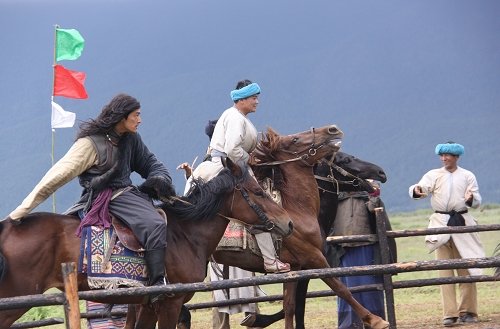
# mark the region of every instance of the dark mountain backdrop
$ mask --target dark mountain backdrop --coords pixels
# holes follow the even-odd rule
[[[143,116],[140,132],[147,144],[169,168],[179,193],[183,190],[184,178],[175,168],[179,163],[203,156],[208,140],[204,133],[204,125],[232,104],[228,95],[239,79],[248,78],[259,83],[262,89],[259,108],[250,118],[261,132],[269,126],[284,135],[334,123],[345,132],[343,150],[384,167],[389,177],[381,192],[390,211],[405,211],[428,206],[428,201],[415,202],[409,199],[407,189],[428,170],[440,166],[439,158],[434,155],[435,144],[452,140],[462,143],[467,149],[459,164],[476,173],[484,202],[500,202],[500,33],[500,2],[494,0],[350,1],[323,0],[311,1],[276,0],[235,1],[172,0],[168,1],[94,0],[0,0],[0,106],[3,122],[0,132],[1,219],[14,209],[31,190],[51,165],[52,137],[50,126],[54,25],[78,29],[86,40],[84,52],[78,60],[60,62],[68,69],[87,72],[88,101],[56,97],[55,101],[66,109],[77,113],[77,121],[95,117],[105,103],[119,92],[127,92],[141,100]],[[54,157],[58,160],[70,146],[76,133],[76,127],[67,129],[57,129],[54,134]],[[75,180],[56,193],[57,211],[63,211],[79,197],[80,189]],[[50,198],[36,210],[52,210]]]

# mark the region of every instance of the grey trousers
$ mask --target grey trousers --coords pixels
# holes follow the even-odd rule
[[[162,249],[166,247],[166,239],[167,227],[166,222],[162,216],[158,213],[148,195],[134,188],[134,189],[124,192],[110,202],[109,209],[113,215],[120,218],[134,233],[140,242],[146,250]]]

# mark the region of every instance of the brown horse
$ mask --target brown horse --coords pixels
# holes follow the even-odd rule
[[[289,215],[269,197],[249,174],[241,171],[240,167],[228,160],[228,166],[216,177],[207,183],[197,182],[194,192],[188,197],[163,204],[162,208],[168,215],[166,267],[168,280],[172,283],[185,282],[202,282],[206,276],[208,259],[222,236],[231,217],[250,225],[272,228],[273,232],[286,236],[292,232],[292,224]],[[60,263],[77,262],[80,252],[80,240],[74,235],[80,221],[75,217],[49,213],[33,213],[23,218],[20,225],[15,226],[9,221],[0,223],[0,298],[42,293],[52,287],[63,289],[63,282]],[[157,309],[159,329],[175,329],[181,306],[191,298],[194,293],[180,293],[159,303]],[[143,307],[135,328],[153,328],[157,318],[151,307]],[[0,328],[9,328],[15,320],[29,309],[0,311]],[[144,297],[108,297],[97,301],[102,303],[119,304],[141,304]],[[78,290],[89,290],[85,274],[78,274]]]
[[[324,241],[331,228],[337,209],[339,192],[358,191],[374,192],[373,187],[365,179],[372,179],[384,183],[388,179],[382,168],[375,164],[360,159],[352,155],[340,151],[323,159],[314,166],[314,173],[318,184],[318,188],[320,196],[320,210],[318,218],[318,222],[321,230],[321,234]],[[296,297],[296,306],[295,313],[296,329],[301,329],[305,328],[304,318],[306,297],[309,280],[302,279],[298,281]],[[275,322],[284,319],[285,314],[282,309],[278,312],[270,315],[260,314],[253,314],[246,320],[250,327],[266,327]],[[331,247],[330,245],[325,245],[324,254]]]
[[[332,135],[341,138],[343,133],[334,126],[327,126],[296,134],[285,136],[281,136],[269,128],[266,135],[252,155],[256,164],[253,168],[255,174],[258,179],[272,178],[276,189],[280,190],[282,205],[294,220],[294,229],[293,234],[283,240],[283,248],[280,254],[281,259],[291,264],[294,270],[305,269],[328,268],[329,264],[323,254],[323,246],[324,242],[318,222],[319,208],[320,203],[318,187],[313,171],[313,167],[318,161],[339,148]],[[388,328],[388,323],[379,317],[372,314],[355,300],[348,289],[336,278],[326,278],[322,280],[342,298],[348,302],[364,323],[374,329]],[[242,257],[236,252],[223,250],[215,253],[214,258],[219,263],[235,266],[253,271],[264,272],[262,258],[256,256]],[[292,329],[295,304],[296,283],[285,283],[284,288],[284,295],[283,306],[285,313],[285,328]]]

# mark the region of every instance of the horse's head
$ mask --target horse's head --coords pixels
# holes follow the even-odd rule
[[[352,155],[348,154],[344,152],[338,152],[335,154],[334,163],[336,164],[350,173],[360,178],[365,179],[371,179],[379,181],[384,184],[387,180],[386,172],[379,166],[375,164],[358,158]]]
[[[242,168],[234,163],[228,158],[225,165],[231,172],[235,180],[234,188],[229,192],[231,196],[227,198],[226,204],[225,208],[229,210],[229,216],[237,219],[249,225],[252,229],[260,231],[272,231],[282,236],[287,236],[292,233],[293,227],[292,221],[288,213],[282,207],[272,200],[270,196],[266,193],[250,173],[249,168]]]
[[[280,135],[271,128],[269,128],[266,134],[257,146],[256,150],[252,153],[255,163],[275,162],[275,163],[291,161],[299,161],[311,167],[318,161],[326,156],[339,150],[343,132],[334,125],[330,125],[319,128],[311,128],[310,130],[290,135]]]
[[[315,168],[314,171],[320,186],[330,190],[330,188],[323,186],[325,181],[335,185],[341,191],[346,191],[365,190],[369,192],[373,192],[373,189],[370,184],[364,181],[366,179],[371,179],[379,181],[383,183],[387,182],[387,177],[383,169],[377,165],[360,159],[344,152],[338,152],[333,155],[326,156]]]

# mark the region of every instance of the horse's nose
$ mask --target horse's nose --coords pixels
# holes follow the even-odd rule
[[[335,135],[339,134],[343,135],[343,133],[336,125],[332,125],[330,126],[329,126],[327,130],[329,135]]]
[[[381,183],[385,183],[387,181],[387,177],[384,171],[379,171],[380,181]]]

